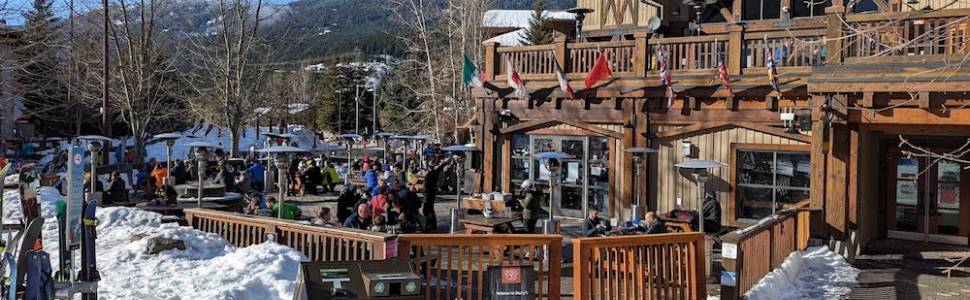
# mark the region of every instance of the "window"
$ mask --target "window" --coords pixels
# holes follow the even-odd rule
[[[531,170],[530,165],[530,149],[529,145],[530,139],[528,135],[520,134],[516,134],[511,137],[511,164],[510,168],[511,182],[511,190],[508,192],[516,193],[520,189],[521,183],[525,180],[529,179],[529,174]]]
[[[780,17],[781,5],[779,0],[744,0],[742,11],[742,20],[756,20],[777,19]]]
[[[781,208],[786,204],[793,204],[808,198],[810,187],[810,177],[809,173],[811,168],[810,154],[803,152],[795,152],[764,150],[737,150],[735,202],[736,218],[741,219],[759,219],[770,215],[776,210]]]
[[[877,12],[880,10],[878,5],[872,0],[861,0],[854,6],[853,11],[855,13],[873,12]]]
[[[792,10],[792,17],[808,17],[823,16],[825,8],[832,5],[831,0],[791,0]]]

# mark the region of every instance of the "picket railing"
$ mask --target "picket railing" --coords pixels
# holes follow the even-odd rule
[[[702,299],[706,297],[706,289],[704,255],[704,233],[674,233],[668,234],[573,239],[574,254],[573,275],[574,299]]]
[[[912,57],[916,59],[944,59],[948,56],[960,57],[970,53],[970,9],[962,8],[928,12],[920,11],[846,16],[847,29],[842,54],[846,63],[880,63],[888,60],[897,62],[901,59],[895,57]],[[883,60],[873,60],[874,57],[883,57]]]
[[[755,33],[745,34],[743,48],[742,65],[746,68],[762,68],[767,66],[768,59],[773,55],[776,63],[776,67],[791,67],[816,66],[825,64],[826,52],[824,40],[825,33],[823,28],[815,30],[779,31],[764,33]]]
[[[382,260],[396,255],[396,236],[375,232],[345,228],[329,228],[300,224],[290,221],[203,209],[185,209],[185,217],[189,225],[198,230],[218,234],[234,246],[244,247],[273,240],[280,244],[289,246],[303,253],[311,261]]]
[[[730,281],[722,277],[721,299],[738,299],[770,272],[781,265],[792,252],[806,250],[810,236],[811,213],[816,210],[805,208],[796,208],[782,211],[760,220],[756,225],[732,232],[722,237],[722,266],[729,275]]]
[[[685,70],[714,69],[718,67],[719,60],[723,60],[727,64],[728,51],[727,47],[728,35],[706,35],[700,36],[665,38],[660,38],[651,40],[649,55],[651,56],[651,70],[658,70],[656,53],[658,48],[662,49],[667,56],[668,65],[671,70]]]
[[[423,279],[425,299],[485,299],[486,270],[491,266],[532,266],[536,272],[536,299],[560,299],[561,261],[562,235],[485,235],[463,234],[403,234],[398,237],[401,254],[408,253],[419,269]]]

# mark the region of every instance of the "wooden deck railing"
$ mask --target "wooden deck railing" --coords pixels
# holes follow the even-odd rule
[[[733,275],[734,282],[727,282],[722,275],[721,299],[738,299],[766,275],[774,269],[781,265],[792,252],[805,250],[808,244],[812,209],[800,208],[782,211],[761,220],[756,225],[732,232],[722,237],[722,265],[726,272]]]
[[[573,289],[575,299],[701,299],[706,297],[706,290],[704,256],[704,235],[700,233],[676,233],[654,235],[574,239]]]
[[[842,55],[846,63],[879,63],[900,61],[900,57],[910,57],[921,60],[941,60],[953,55],[958,59],[970,53],[970,9],[962,8],[927,12],[922,11],[859,15],[850,15],[845,17],[848,27],[844,33],[845,37]]]
[[[219,234],[230,243],[238,247],[244,247],[261,243],[273,238],[277,243],[291,247],[301,252],[313,261],[382,260],[396,255],[396,245],[397,241],[395,236],[376,232],[343,228],[328,228],[299,224],[294,222],[205,209],[185,209],[185,216],[188,223],[194,228],[201,231]]]
[[[702,36],[662,38],[655,39],[650,41],[650,50],[648,54],[651,58],[651,70],[658,70],[656,53],[658,48],[663,49],[667,56],[668,65],[671,70],[683,70],[714,69],[718,67],[719,59],[724,59],[724,63],[727,64],[728,48],[727,50],[728,35],[706,35]]]
[[[460,234],[402,234],[398,239],[402,255],[409,252],[412,259],[419,267],[423,279],[425,299],[484,299],[486,273],[488,266],[533,266],[536,271],[536,299],[560,299],[562,235],[482,235]]]
[[[814,29],[812,30],[782,31],[746,33],[744,36],[742,64],[744,68],[765,68],[769,57],[773,53],[777,67],[798,67],[823,65],[826,57],[824,39],[825,34],[824,29]]]

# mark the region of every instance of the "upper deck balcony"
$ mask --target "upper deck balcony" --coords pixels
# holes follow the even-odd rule
[[[770,55],[774,56],[783,92],[787,95],[790,90],[800,91],[794,95],[807,94],[809,80],[820,76],[837,77],[850,74],[854,79],[885,76],[885,65],[912,69],[970,66],[970,2],[951,8],[927,11],[919,10],[847,14],[837,7],[830,7],[825,15],[808,18],[797,18],[782,22],[777,20],[735,23],[709,23],[703,25],[704,35],[683,37],[659,37],[639,28],[635,29],[631,39],[602,42],[576,42],[560,35],[553,44],[533,46],[507,47],[494,43],[485,44],[485,78],[503,87],[508,72],[506,64],[511,64],[532,89],[554,84],[556,61],[563,69],[577,90],[601,51],[608,54],[618,90],[629,96],[662,97],[662,92],[644,88],[660,86],[656,53],[660,47],[667,56],[677,91],[697,91],[700,96],[716,96],[720,82],[715,79],[719,61],[723,60],[731,77],[736,96],[768,94],[766,65]],[[900,1],[891,1],[893,10],[905,10]],[[616,96],[618,92],[597,91],[597,95]]]

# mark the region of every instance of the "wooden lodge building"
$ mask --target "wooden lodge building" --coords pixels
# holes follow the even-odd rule
[[[673,166],[689,159],[716,160],[727,166],[712,170],[705,189],[715,194],[722,207],[722,223],[743,228],[778,209],[800,203],[821,209],[816,234],[842,243],[844,254],[853,255],[874,239],[901,239],[968,246],[970,239],[970,172],[967,168],[970,119],[970,0],[847,0],[813,1],[724,0],[702,5],[700,12],[678,0],[577,0],[577,6],[594,9],[583,20],[580,41],[574,32],[556,37],[554,44],[512,47],[487,42],[484,47],[483,75],[498,90],[475,89],[476,109],[474,140],[483,151],[481,188],[485,191],[514,192],[525,179],[547,188],[549,173],[533,155],[541,151],[560,151],[572,157],[563,163],[561,184],[556,196],[566,217],[580,217],[594,205],[613,218],[628,219],[631,205],[639,198],[649,211],[667,212],[677,207],[696,208],[700,192],[689,172]],[[613,77],[587,89],[583,82],[601,50],[609,55]],[[517,98],[507,83],[510,65],[519,73],[529,92],[529,99]],[[648,155],[641,175],[636,177],[630,147],[650,147],[659,151]],[[670,103],[659,73],[658,48],[666,59],[675,96]],[[559,88],[555,69],[558,62],[578,96],[573,100]],[[772,87],[767,66],[772,57],[777,67],[777,90]],[[730,90],[718,78],[718,62],[725,64]],[[659,17],[661,26],[653,33],[648,26],[650,17]],[[698,15],[703,20],[697,31],[689,24]],[[923,150],[947,157],[923,156]]]

